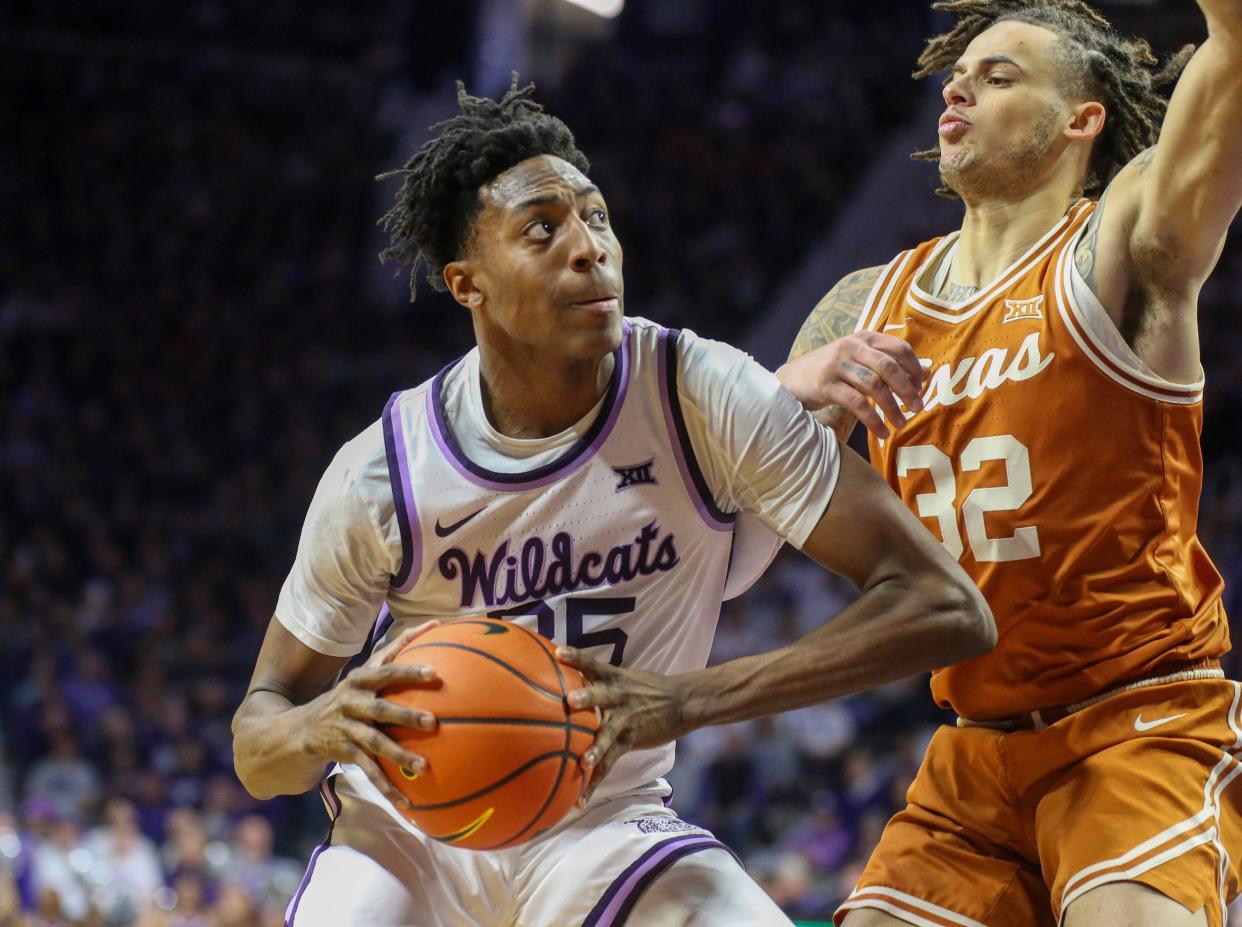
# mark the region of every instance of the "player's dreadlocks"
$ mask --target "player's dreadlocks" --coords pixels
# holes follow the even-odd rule
[[[931,8],[957,14],[959,19],[953,30],[929,40],[918,60],[919,69],[913,75],[917,80],[952,66],[976,36],[1000,21],[1018,21],[1045,27],[1059,36],[1058,51],[1065,92],[1077,98],[1102,102],[1107,110],[1105,125],[1094,145],[1083,193],[1096,197],[1119,169],[1144,150],[1156,143],[1168,102],[1155,90],[1177,79],[1195,48],[1188,44],[1168,60],[1163,68],[1156,70],[1157,60],[1147,41],[1120,37],[1103,15],[1082,0],[943,0],[933,3]],[[917,160],[939,161],[940,153],[936,148],[914,153]],[[936,193],[957,196],[944,186]]]
[[[578,148],[568,127],[531,99],[534,83],[518,89],[516,72],[511,87],[499,101],[468,95],[462,82],[456,82],[459,114],[431,127],[438,134],[419,149],[401,169],[383,174],[376,179],[405,175],[394,205],[380,220],[392,243],[380,253],[381,261],[395,261],[400,269],[409,268],[411,302],[415,298],[418,267],[426,263],[428,280],[435,289],[445,290],[442,275],[444,265],[460,257],[481,206],[478,194],[481,185],[524,160],[542,154],[559,157],[585,173],[590,164]]]

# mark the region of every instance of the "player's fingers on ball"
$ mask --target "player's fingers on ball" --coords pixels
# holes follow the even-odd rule
[[[615,745],[619,731],[619,727],[617,723],[606,718],[604,723],[597,732],[595,740],[582,756],[582,766],[587,769],[597,768],[601,761]]]
[[[375,696],[361,706],[363,718],[380,724],[410,728],[425,731],[433,731],[436,726],[435,716],[430,712],[411,708],[398,704],[380,696]]]
[[[440,622],[429,620],[415,627],[404,630],[392,641],[379,650],[368,664],[372,665],[383,665],[389,663],[413,640],[435,627]]]
[[[353,672],[346,678],[357,688],[371,690],[375,690],[403,684],[407,685],[428,682],[434,680],[436,675],[434,668],[424,664],[411,664],[387,662],[381,665],[367,666]]]
[[[610,664],[603,663],[595,658],[576,648],[566,647],[558,647],[556,651],[556,657],[561,662],[578,669],[589,679],[597,679],[609,677],[613,668]]]
[[[367,666],[378,666],[390,662],[414,637],[414,629],[405,629],[396,637],[381,648],[375,651],[367,662]]]
[[[372,784],[382,794],[396,807],[408,810],[412,809],[412,804],[406,796],[392,784],[375,760],[364,751],[359,750],[353,760],[362,770]]]
[[[578,807],[584,807],[588,804],[603,778],[606,771],[599,770],[595,770],[577,802]]]
[[[383,757],[400,766],[419,772],[425,770],[426,762],[422,757],[403,747],[382,732],[371,726],[356,721],[356,727],[351,728],[350,734],[355,743],[372,756]]]
[[[576,709],[587,708],[607,709],[616,705],[619,699],[619,693],[616,687],[603,684],[594,684],[578,690],[571,694],[569,699],[571,707]]]

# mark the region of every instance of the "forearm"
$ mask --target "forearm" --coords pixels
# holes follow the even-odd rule
[[[249,693],[236,713],[233,723],[233,749],[235,770],[244,787],[253,797],[265,799],[280,795],[300,794],[314,787],[322,777],[327,759],[307,750],[301,733],[307,730],[311,704],[296,706],[285,697],[270,691],[259,690]]]
[[[986,652],[994,640],[994,624],[981,598],[972,590],[942,586],[929,595],[906,581],[891,580],[874,586],[822,627],[786,647],[763,654],[741,658],[685,676],[685,722],[688,728],[739,721],[796,709],[926,671]],[[921,581],[926,588],[935,581]]]

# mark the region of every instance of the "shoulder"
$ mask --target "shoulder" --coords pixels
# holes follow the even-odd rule
[[[340,447],[322,475],[311,509],[345,521],[360,517],[378,524],[382,519],[382,514],[393,509],[393,492],[390,479],[389,456],[385,441],[384,418],[375,421],[360,433]]]
[[[888,265],[877,265],[852,272],[839,280],[817,303],[808,316],[798,334],[790,353],[791,360],[854,331],[871,291]]]

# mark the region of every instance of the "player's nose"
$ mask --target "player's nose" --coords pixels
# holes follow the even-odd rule
[[[969,86],[964,74],[959,74],[951,78],[944,86],[942,90],[942,97],[947,105],[969,105],[973,103],[973,98],[970,93]]]
[[[571,231],[570,250],[569,254],[571,264],[576,271],[589,271],[597,264],[606,263],[606,251],[600,238],[585,222],[577,218]]]

